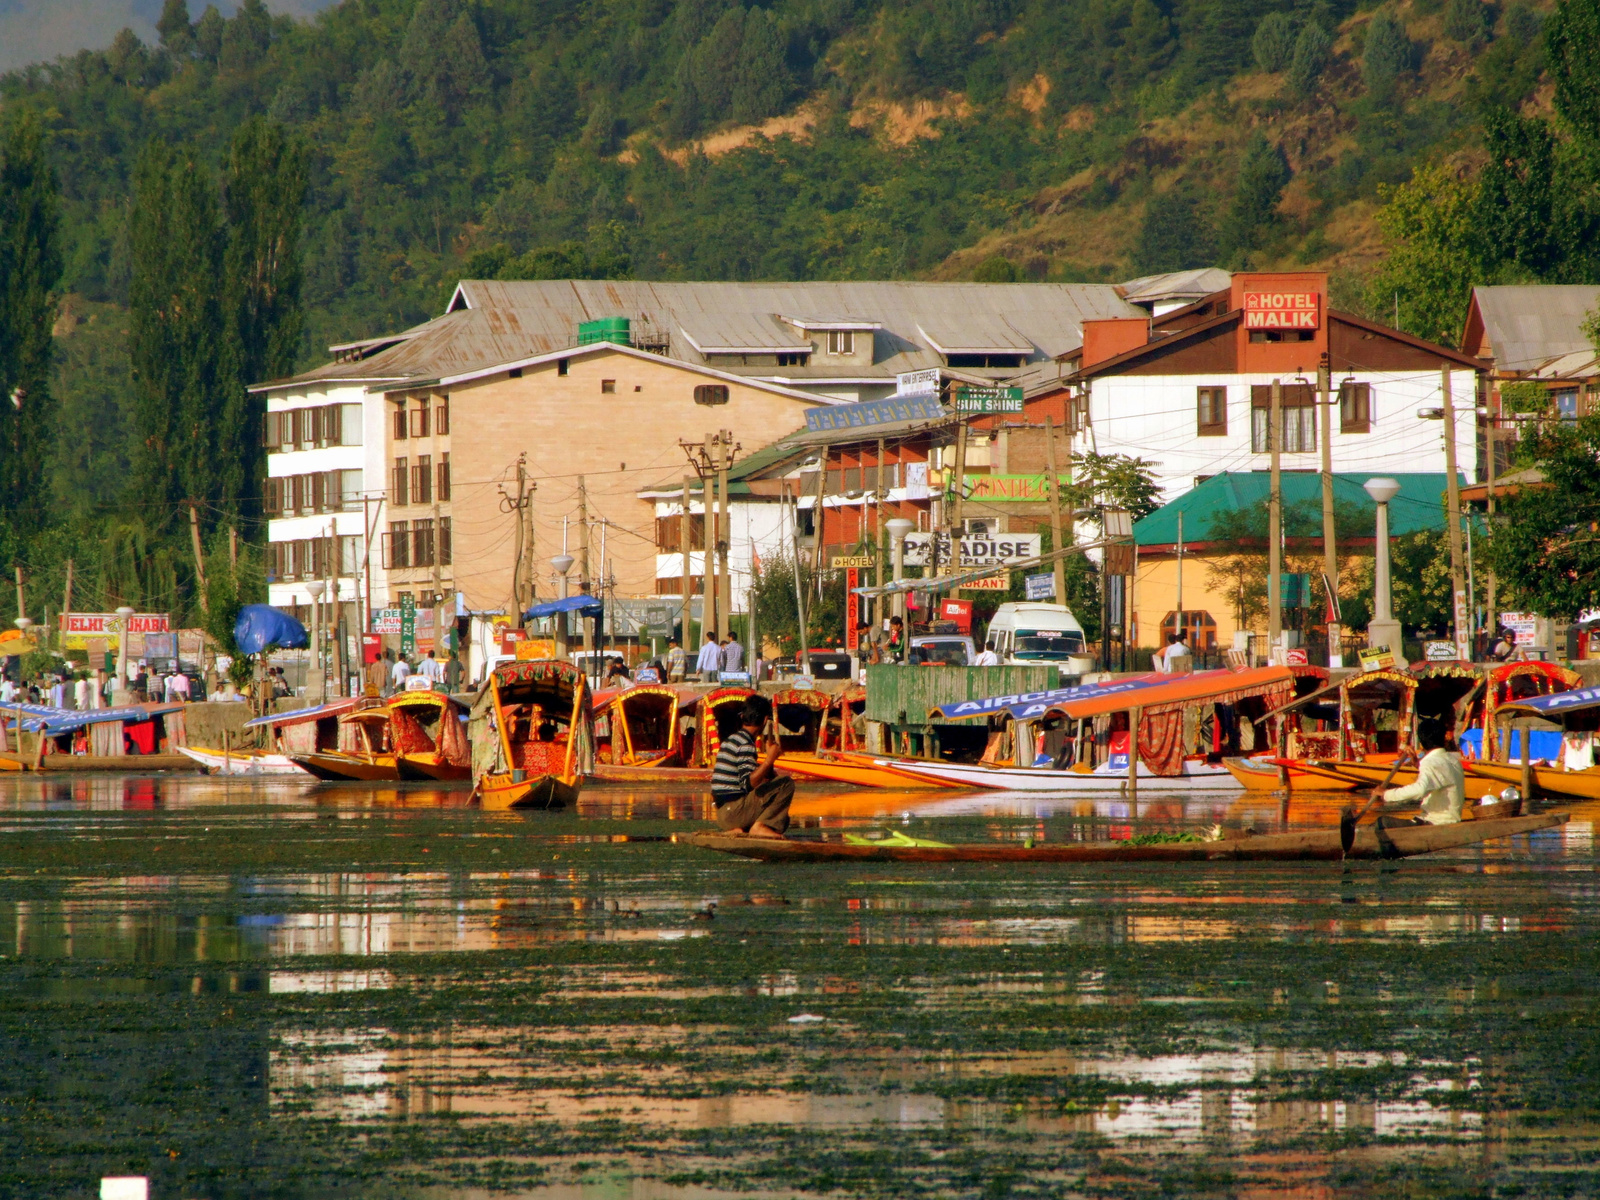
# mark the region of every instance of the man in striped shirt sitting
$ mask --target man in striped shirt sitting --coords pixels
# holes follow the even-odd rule
[[[782,748],[775,736],[763,757],[758,754],[757,740],[771,716],[771,702],[756,694],[746,700],[741,713],[740,728],[722,742],[713,769],[712,790],[718,824],[729,834],[782,839],[789,824],[788,812],[794,793],[793,779],[774,773],[774,764]]]

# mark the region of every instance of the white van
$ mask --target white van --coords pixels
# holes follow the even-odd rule
[[[1081,625],[1066,606],[1039,602],[1008,602],[999,606],[988,627],[986,640],[993,643],[996,654],[1004,665],[1025,665],[1060,664],[1064,669],[1070,664],[1074,670],[1092,670],[1092,659],[1089,666],[1084,665],[1088,654],[1085,635]]]

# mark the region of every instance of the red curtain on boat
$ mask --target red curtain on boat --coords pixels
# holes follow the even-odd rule
[[[427,753],[435,749],[434,743],[415,716],[402,708],[392,710],[390,718],[391,734],[396,753],[403,754]]]
[[[437,743],[437,748],[442,759],[454,767],[469,767],[471,763],[471,748],[463,722],[459,719],[460,707],[453,702],[447,702],[440,718],[440,733]]]
[[[1157,776],[1171,777],[1181,774],[1184,752],[1182,735],[1183,725],[1183,710],[1179,708],[1166,712],[1142,715],[1139,730],[1139,752],[1141,761]]]

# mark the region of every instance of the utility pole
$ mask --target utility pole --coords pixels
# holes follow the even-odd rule
[[[1331,359],[1325,354],[1319,367],[1318,382],[1323,417],[1321,449],[1321,493],[1325,575],[1330,615],[1327,625],[1327,642],[1328,664],[1330,668],[1342,667],[1341,637],[1335,598],[1338,594],[1338,565],[1332,466],[1333,412],[1331,390]]]
[[[1491,392],[1487,397],[1486,409],[1487,413],[1487,505],[1486,534],[1492,540],[1496,506],[1497,442],[1498,418],[1495,410],[1498,403],[1498,396]],[[1491,564],[1487,572],[1486,618],[1485,641],[1491,649],[1499,631],[1497,608],[1497,576]]]
[[[586,594],[591,593],[590,556],[590,538],[585,477],[580,475],[577,482],[580,531],[580,552],[579,559],[581,591]],[[594,624],[592,618],[580,618],[583,622],[583,635],[586,671],[592,673],[596,666],[594,656]]]
[[[71,557],[67,560],[63,607],[62,612],[60,645],[63,652],[66,647],[67,629],[72,608],[72,597],[74,578],[74,561]]]
[[[719,512],[717,550],[719,577],[717,632],[719,642],[725,641],[728,636],[732,605],[732,588],[729,561],[731,542],[731,515],[729,497],[729,474],[733,459],[734,444],[731,431],[724,430],[720,432],[716,459]]]
[[[1184,631],[1183,578],[1184,539],[1183,532],[1183,514],[1180,510],[1177,514],[1176,569],[1176,631]],[[1157,640],[1158,649],[1160,646],[1160,636]]]
[[[960,573],[962,560],[961,541],[964,534],[964,523],[963,512],[968,432],[967,420],[963,417],[958,425],[956,442],[950,524],[951,540],[950,571],[952,575]]]
[[[703,558],[701,642],[707,632],[715,632],[718,626],[717,601],[720,594],[717,578],[715,547],[720,535],[716,505],[715,472],[711,469],[711,456],[715,453],[716,435],[708,433],[701,447],[701,462],[697,465],[700,472],[704,530],[703,539],[704,545]]]
[[[1447,476],[1447,527],[1449,536],[1454,636],[1458,659],[1471,661],[1463,568],[1463,555],[1459,483],[1456,460],[1455,419],[1449,365],[1441,366],[1441,385]]]
[[[686,475],[683,479],[683,487],[679,537],[682,562],[681,646],[686,655],[697,646],[691,631],[692,602],[691,531],[691,477]]]
[[[883,583],[884,559],[889,549],[884,544],[882,506],[887,496],[887,491],[884,487],[884,472],[886,449],[886,440],[880,437],[877,441],[875,489],[873,550],[874,560],[874,587],[881,587]],[[875,595],[871,600],[874,624],[880,626],[885,605],[881,595]]]
[[[17,614],[20,619],[26,617],[24,594],[24,586],[23,571],[20,564],[14,564]]]
[[[1051,510],[1052,549],[1057,553],[1053,565],[1053,575],[1056,605],[1066,605],[1065,570],[1065,558],[1059,553],[1065,548],[1061,490],[1055,451],[1054,424],[1052,416],[1047,415],[1045,421],[1047,471],[1049,476],[1049,491]]]
[[[193,550],[200,607],[203,615],[209,616],[208,590],[202,552],[197,502],[189,501],[191,538]]]
[[[1279,646],[1282,638],[1281,543],[1282,502],[1280,461],[1281,379],[1274,379],[1271,385],[1268,431],[1270,455],[1269,530],[1269,577],[1268,581],[1269,625],[1269,662]]]

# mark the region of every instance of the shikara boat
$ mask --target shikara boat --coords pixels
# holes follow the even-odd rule
[[[1045,863],[1280,861],[1401,858],[1456,849],[1563,825],[1569,817],[1562,812],[1523,817],[1469,821],[1446,825],[1402,826],[1379,832],[1374,826],[1359,827],[1348,855],[1342,849],[1340,829],[1331,828],[1207,841],[1136,842],[1132,841],[1068,842],[1029,846],[1014,843],[912,844],[896,838],[882,843],[733,837],[717,832],[699,832],[686,839],[691,845],[767,862],[886,862],[909,863],[991,862],[1012,864]]]
[[[397,781],[402,778],[390,734],[390,712],[386,706],[378,706],[349,713],[339,718],[340,725],[354,731],[358,747],[356,751],[325,750],[289,755],[292,761],[319,779],[331,781]]]
[[[464,727],[464,713],[460,705],[444,693],[431,690],[416,690],[397,694],[387,704],[390,738],[396,753],[400,778],[411,780],[461,781],[471,778],[471,749]]]
[[[673,685],[645,683],[616,692],[603,707],[597,702],[594,707],[596,720],[605,719],[609,725],[609,744],[597,751],[597,764],[636,767],[672,767],[681,765],[685,757],[680,718],[696,708],[696,697]]]
[[[178,751],[191,759],[211,774],[235,776],[295,776],[305,779],[309,773],[285,755],[274,752],[251,749],[239,750],[229,749],[217,750],[195,747],[180,747]]]
[[[494,668],[472,704],[469,731],[475,796],[485,808],[556,808],[576,803],[584,776],[594,770],[594,740],[587,679],[575,664],[557,659],[504,662]]]
[[[179,752],[185,740],[184,705],[152,702],[101,709],[78,710],[15,702],[0,708],[0,770],[77,771],[200,770],[191,758]],[[20,728],[37,735],[35,746],[26,754],[9,751],[12,732]],[[20,731],[15,742],[21,747]]]
[[[1286,774],[1288,790],[1319,792],[1349,791],[1360,785],[1356,780],[1333,771],[1314,770],[1311,765],[1297,760],[1283,760],[1270,756],[1248,758],[1228,757],[1221,761],[1238,783],[1248,791],[1275,792],[1284,790]]]
[[[857,729],[856,721],[864,716],[867,695],[866,688],[860,684],[851,684],[834,697],[833,705],[824,718],[817,749],[822,750],[852,751],[865,749],[863,741]]]
[[[1496,707],[1495,719],[1502,725],[1515,720],[1521,727],[1517,741],[1524,762],[1468,762],[1468,770],[1476,777],[1520,786],[1526,778],[1536,792],[1587,799],[1600,799],[1600,765],[1595,745],[1600,738],[1600,688],[1583,688],[1512,701]],[[1559,729],[1561,736],[1561,762],[1534,761],[1529,747],[1534,724]],[[1495,744],[1508,748],[1511,740],[1503,728],[1496,731]]]
[[[845,783],[857,786],[895,790],[957,788],[965,785],[938,779],[891,765],[885,760],[864,754],[821,751],[814,753],[795,752],[780,755],[776,762],[778,771],[806,779]]]
[[[701,698],[698,706],[697,731],[692,764],[708,769],[713,767],[723,739],[731,734],[738,728],[744,700],[755,693],[752,689],[740,687],[722,687],[714,690]]]

